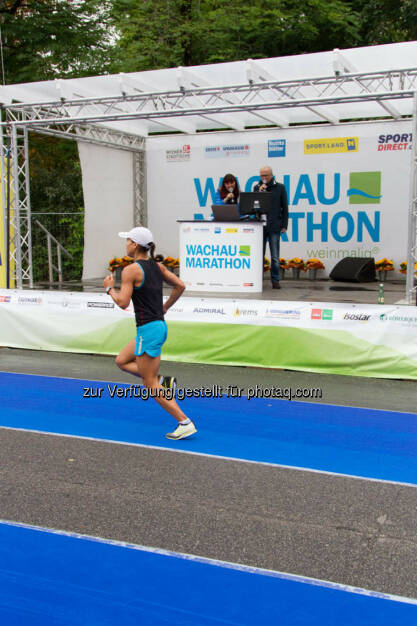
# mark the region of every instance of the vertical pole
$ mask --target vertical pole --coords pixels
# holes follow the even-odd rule
[[[14,252],[14,256],[16,265],[15,269],[17,286],[21,290],[23,286],[22,263],[21,229],[20,200],[19,177],[19,159],[18,144],[17,129],[15,125],[12,125],[11,142],[11,153],[13,172],[13,202],[14,206],[13,217],[10,221],[13,226]]]
[[[30,287],[33,287],[33,278],[32,255],[31,219],[30,185],[29,160],[28,132],[25,126],[24,131],[24,165],[25,187],[25,199],[27,223],[27,234],[26,238],[27,254],[27,270],[26,272]]]
[[[417,163],[417,90],[414,94],[413,105],[413,124],[412,135],[413,139],[412,146],[411,162],[410,181],[410,203],[409,208],[408,231],[407,270],[406,287],[406,297],[408,305],[416,304],[416,296],[414,284],[414,267],[417,257]]]
[[[57,252],[58,272],[58,279],[59,283],[62,283],[62,268],[61,253],[61,249],[59,245],[57,243]]]
[[[47,239],[47,249],[48,257],[49,277],[49,282],[52,283],[53,281],[53,277],[52,258],[51,239],[49,234],[48,232]]]
[[[6,192],[6,286],[8,290],[10,287],[10,194],[11,188],[10,181],[11,175],[10,166],[11,138],[10,136],[11,130],[8,126],[6,133],[7,141],[6,155],[7,163],[7,168],[6,177],[7,181]]]

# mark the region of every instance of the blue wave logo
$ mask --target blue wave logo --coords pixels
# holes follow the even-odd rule
[[[379,199],[383,196],[381,195],[374,195],[367,193],[360,189],[356,188],[351,188],[347,190],[347,195],[348,197],[354,195],[360,196],[366,198],[375,199]]]

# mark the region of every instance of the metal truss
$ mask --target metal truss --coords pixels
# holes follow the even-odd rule
[[[7,184],[6,177],[6,153],[10,149],[10,159],[12,166],[11,179],[10,242],[9,240],[10,278],[21,289],[24,283],[33,286],[32,248],[31,241],[31,221],[30,198],[28,132],[32,130],[37,133],[51,135],[133,152],[138,163],[138,175],[135,179],[135,208],[137,205],[142,220],[146,220],[146,212],[145,177],[143,172],[145,140],[143,137],[127,134],[115,130],[97,126],[68,125],[63,128],[40,128],[32,129],[30,125],[10,124],[1,129],[1,155],[3,178],[3,206],[6,207],[7,200],[6,195]],[[6,237],[7,229],[3,229]]]
[[[10,212],[9,239],[10,251],[9,257],[10,263],[10,277],[15,283],[18,288],[22,288],[23,282],[27,282],[29,286],[33,287],[32,266],[31,219],[28,152],[28,129],[14,125],[1,134],[1,152],[3,179],[3,188],[4,208],[8,200],[10,204]],[[10,151],[11,174],[10,187],[10,198],[7,200],[7,176],[6,155]]]
[[[134,226],[143,225],[147,225],[147,204],[146,181],[146,163],[145,152],[142,151],[133,153],[133,183],[134,201],[133,222]]]
[[[68,124],[58,127],[35,127],[27,126],[28,130],[40,134],[55,136],[67,139],[75,140],[132,152],[145,151],[145,140],[142,136],[125,133],[116,130],[94,125]]]
[[[417,90],[414,95],[413,116],[413,128],[412,132],[413,140],[411,162],[410,189],[409,221],[408,224],[408,244],[407,267],[406,292],[407,300],[408,304],[417,305],[417,286],[415,286],[414,271],[414,267],[417,260]]]
[[[5,107],[8,113],[10,122],[39,128],[43,126],[115,121],[126,120],[155,120],[173,117],[198,116],[205,117],[218,114],[247,112],[254,113],[301,107],[307,107],[324,120],[334,123],[338,121],[332,112],[327,115],[324,109],[322,114],[317,107],[364,102],[378,102],[386,114],[393,116],[392,101],[412,97],[417,87],[417,68],[365,73],[352,73],[327,77],[281,81],[260,79],[240,85],[197,87],[189,86],[166,92],[157,91],[101,97],[88,97],[37,103],[12,104]]]

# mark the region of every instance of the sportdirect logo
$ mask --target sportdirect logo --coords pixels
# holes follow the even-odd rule
[[[349,188],[347,191],[347,195],[349,198],[349,204],[380,204],[381,194],[381,172],[351,172],[349,180]]]
[[[318,320],[322,320],[329,321],[333,319],[333,310],[331,309],[312,309],[311,314],[311,319]]]
[[[378,140],[378,144],[377,151],[399,151],[410,150],[412,147],[412,133],[396,133],[394,134],[387,134],[379,135]]]
[[[359,137],[335,137],[337,138],[313,139],[304,140],[304,154],[315,154],[336,153],[357,152],[359,144]]]

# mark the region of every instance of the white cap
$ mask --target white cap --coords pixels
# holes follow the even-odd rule
[[[153,242],[153,237],[152,232],[148,229],[144,227],[134,227],[128,232],[118,232],[119,236],[126,239],[129,238],[134,242],[145,248],[149,248],[151,243]]]

